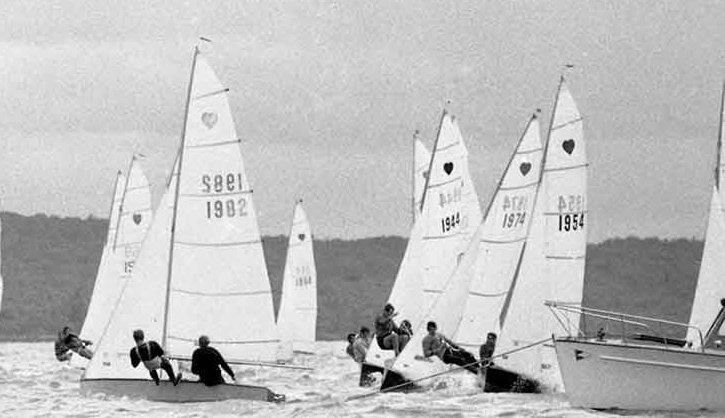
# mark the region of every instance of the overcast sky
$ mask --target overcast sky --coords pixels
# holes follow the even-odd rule
[[[590,242],[617,236],[701,237],[704,231],[714,164],[720,90],[725,73],[725,1],[655,1],[401,2],[278,3],[230,1],[85,1],[23,1],[0,1],[0,113],[0,146],[3,151],[0,180],[2,210],[68,216],[106,216],[117,168],[125,169],[132,152],[143,152],[156,202],[179,141],[192,49],[199,34],[215,40],[204,51],[221,80],[231,89],[232,106],[264,234],[287,233],[295,198],[304,197],[315,235],[342,238],[409,233],[411,181],[413,131],[418,128],[430,146],[444,102],[450,99],[470,152],[472,172],[481,201],[485,205],[530,113],[539,106],[548,117],[562,64],[575,64],[566,77],[582,113],[590,161]]]

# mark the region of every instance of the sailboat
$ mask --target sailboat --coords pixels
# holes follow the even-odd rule
[[[156,387],[145,368],[131,368],[128,354],[133,345],[131,334],[136,328],[144,330],[149,340],[157,340],[174,363],[189,361],[197,338],[206,334],[230,364],[262,364],[273,360],[278,343],[270,288],[253,201],[253,195],[244,168],[241,149],[228,102],[228,89],[223,86],[199,50],[194,49],[180,151],[172,173],[170,184],[162,198],[131,275],[124,287],[101,337],[94,355],[81,379],[81,392],[85,394],[102,393],[171,402],[192,402],[237,399],[276,401],[284,398],[265,387],[231,384],[208,387],[196,381],[182,380],[177,387],[166,381]]]
[[[413,194],[411,199],[412,203],[413,223],[417,220],[420,214],[420,210],[425,190],[425,185],[429,166],[431,158],[431,154],[419,138],[419,133],[417,130],[414,135],[414,152],[413,181],[412,188]]]
[[[723,170],[725,163],[723,156],[723,120],[725,120],[725,83],[721,94],[720,113],[720,120],[717,147],[717,160],[715,170],[715,178],[712,191],[708,221],[705,240],[697,284],[689,321],[689,327],[686,339],[691,342],[694,348],[700,348],[701,341],[696,332],[697,329],[706,329],[718,311],[718,303],[721,297],[725,297],[725,281],[722,277],[722,273],[725,269],[725,214],[723,206],[725,199],[725,192],[722,188],[725,177]]]
[[[283,279],[283,287],[277,323],[282,348],[278,360],[289,360],[294,353],[307,354],[314,354],[315,350],[317,314],[317,277],[313,251],[313,247],[311,230],[301,199],[295,205],[290,232],[288,247]]]
[[[545,149],[541,184],[534,206],[532,224],[517,276],[504,312],[505,320],[502,325],[496,349],[496,353],[506,353],[547,338],[560,330],[559,324],[544,305],[544,301],[558,299],[573,303],[581,303],[583,292],[584,268],[586,249],[586,226],[589,221],[586,196],[587,180],[587,159],[582,127],[582,118],[562,75],[558,88]],[[546,345],[539,345],[497,359],[496,364],[503,369],[519,374],[524,379],[533,379],[542,389],[558,391],[563,388],[553,348]]]
[[[83,338],[94,342],[98,341],[111,313],[111,309],[114,305],[123,286],[130,276],[137,256],[151,222],[152,215],[150,186],[135,154],[131,160],[127,177],[118,171],[110,213],[108,231],[101,258],[92,295],[80,334]],[[85,367],[88,362],[86,358],[73,354],[70,363],[72,367]]]
[[[471,352],[477,352],[488,331],[498,332],[503,319],[499,312],[505,311],[504,306],[515,278],[523,251],[538,187],[543,152],[540,138],[538,121],[535,114],[527,124],[524,132],[511,156],[487,209],[485,219],[479,226],[470,246],[476,255],[467,255],[470,265],[462,262],[451,278],[444,293],[440,295],[421,323],[413,338],[388,372],[382,388],[396,386],[407,389],[405,382],[413,382],[422,377],[438,373],[448,368],[438,357],[422,358],[421,342],[426,333],[425,321],[434,320],[438,323],[438,331],[454,339],[461,346]],[[431,384],[433,380],[427,380],[417,385]]]
[[[399,314],[396,318],[398,324],[407,318],[415,330],[432,304],[443,291],[443,287],[460,261],[470,239],[481,221],[482,215],[477,194],[468,169],[468,153],[455,117],[444,110],[440,122],[428,169],[420,216],[413,226],[406,250],[388,300]],[[391,350],[382,350],[374,340],[363,364],[362,373],[371,370],[380,370],[391,364],[395,353]]]
[[[559,365],[569,401],[574,406],[599,409],[658,410],[725,411],[725,399],[722,395],[722,389],[725,385],[725,352],[722,345],[725,340],[725,282],[720,276],[724,251],[722,200],[720,196],[725,90],[725,83],[721,97],[717,165],[705,245],[689,324],[588,308],[559,302],[548,302],[556,315],[565,314],[583,315],[606,320],[616,329],[621,330],[621,335],[610,336],[603,332],[594,337],[572,327],[579,323],[561,319],[563,324],[569,324],[568,335],[554,340]],[[653,330],[665,328],[687,330],[687,340],[692,344],[663,335],[652,335]]]

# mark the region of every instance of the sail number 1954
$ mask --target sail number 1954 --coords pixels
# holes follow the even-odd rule
[[[582,195],[560,195],[558,198],[558,230],[565,232],[574,231],[585,228],[585,209],[584,200]]]

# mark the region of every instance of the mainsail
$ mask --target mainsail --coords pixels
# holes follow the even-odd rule
[[[429,165],[420,216],[414,224],[402,262],[388,300],[399,314],[395,320],[399,323],[405,319],[409,320],[414,328],[418,326],[431,305],[442,292],[444,285],[455,269],[471,237],[480,223],[482,216],[477,194],[468,169],[468,154],[460,130],[454,117],[444,110]],[[393,355],[392,351],[384,352],[374,341],[366,356],[366,362],[383,368],[385,360]]]
[[[313,353],[315,348],[317,313],[317,279],[313,248],[311,229],[301,200],[295,205],[290,233],[283,279],[283,287],[277,323],[282,349],[278,359],[289,359],[294,351]]]
[[[554,106],[548,140],[546,145],[541,185],[534,208],[534,217],[517,279],[512,294],[497,346],[497,352],[505,352],[546,338],[559,331],[559,325],[543,304],[544,300],[559,300],[581,304],[582,297],[586,248],[586,225],[589,221],[586,202],[587,166],[586,149],[582,129],[582,118],[562,77]],[[524,350],[500,359],[497,363],[503,367],[536,379],[546,386],[560,387],[561,383],[553,349],[541,346],[533,349]]]
[[[133,155],[126,177],[119,173],[117,180],[109,223],[109,230],[99,266],[93,292],[80,335],[84,338],[96,342],[101,336],[103,329],[107,323],[114,305],[125,282],[129,278],[142,243],[151,222],[152,213],[150,185],[135,155]],[[84,357],[73,355],[71,365],[82,368],[87,362]]]
[[[420,217],[421,202],[422,202],[425,189],[426,180],[431,158],[431,154],[427,149],[418,136],[418,132],[416,131],[414,146],[413,186],[412,205],[413,221],[415,222]]]
[[[132,369],[127,358],[132,343],[131,334],[134,329],[144,329],[147,339],[159,340],[170,359],[189,360],[199,335],[206,334],[230,363],[273,360],[277,343],[271,294],[250,187],[244,169],[241,150],[228,102],[228,90],[223,87],[210,67],[197,50],[194,55],[181,150],[169,186],[162,199],[138,258],[136,266],[121,295],[84,377],[88,380],[103,378],[131,378],[150,379],[144,368]]]
[[[725,269],[725,213],[723,209],[723,205],[725,194],[722,187],[724,178],[723,167],[725,163],[722,146],[725,115],[725,83],[721,95],[719,129],[717,146],[718,152],[715,173],[715,184],[712,191],[709,215],[705,240],[698,279],[690,317],[689,325],[698,328],[704,335],[716,317],[720,309],[720,299],[725,298],[725,281],[722,277],[722,273]],[[699,333],[694,328],[688,328],[687,340],[692,342],[694,348],[700,348],[702,344]]]
[[[531,221],[533,208],[539,186],[541,166],[543,154],[539,130],[539,123],[535,114],[528,123],[507,166],[495,191],[483,223],[483,229],[476,266],[476,272],[468,291],[463,318],[454,336],[456,343],[473,352],[477,352],[488,332],[499,333],[507,311],[507,303],[515,285]]]

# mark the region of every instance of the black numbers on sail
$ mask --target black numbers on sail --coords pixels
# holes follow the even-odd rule
[[[229,173],[227,174],[216,174],[212,175],[206,174],[202,175],[201,179],[202,193],[221,193],[228,192],[243,191],[243,178],[241,173]]]
[[[502,227],[506,229],[507,228],[514,228],[520,225],[524,224],[526,217],[526,212],[517,212],[513,213],[504,213]]]
[[[247,216],[248,212],[246,210],[247,203],[245,198],[241,198],[209,201],[206,202],[206,213],[207,219],[220,219],[226,217],[242,217]]]
[[[456,227],[460,225],[460,213],[456,211],[456,213],[441,219],[442,232],[447,232]]]
[[[584,212],[576,213],[559,214],[558,225],[558,230],[566,232],[571,231],[575,231],[584,228]]]
[[[310,270],[309,266],[299,266],[295,268],[294,277],[295,275],[295,287],[305,287],[312,284],[312,279]]]

